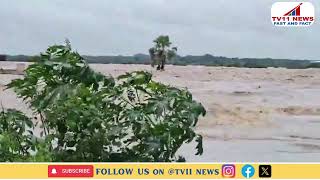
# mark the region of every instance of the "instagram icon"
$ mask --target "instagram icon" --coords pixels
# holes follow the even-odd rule
[[[235,165],[231,164],[226,164],[222,166],[222,177],[227,178],[234,178],[236,173],[235,172],[236,170]]]

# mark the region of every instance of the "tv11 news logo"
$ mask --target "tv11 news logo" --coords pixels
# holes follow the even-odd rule
[[[314,23],[315,19],[315,10],[313,5],[309,2],[277,2],[272,5],[271,12],[271,20],[273,24],[273,25],[277,26],[288,27],[303,27],[310,26]]]

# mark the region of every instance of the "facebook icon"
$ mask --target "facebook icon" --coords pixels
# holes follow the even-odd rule
[[[242,175],[246,178],[250,178],[254,175],[255,171],[254,167],[252,165],[246,164],[248,165],[244,165],[241,172],[242,172]]]

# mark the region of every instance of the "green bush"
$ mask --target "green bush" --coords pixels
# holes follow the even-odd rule
[[[206,111],[202,105],[193,100],[192,95],[186,90],[172,87],[153,81],[151,73],[140,71],[124,74],[115,79],[92,70],[81,56],[76,52],[71,51],[71,45],[48,47],[46,52],[40,55],[35,62],[26,69],[24,78],[14,80],[6,86],[13,89],[19,97],[29,104],[34,113],[38,118],[32,121],[20,112],[13,110],[3,110],[0,120],[0,153],[1,161],[53,161],[58,162],[62,161],[93,162],[109,161],[124,162],[161,162],[184,161],[183,157],[176,155],[177,150],[185,143],[189,143],[194,140],[197,142],[196,155],[201,155],[203,151],[202,144],[202,137],[194,132],[193,128],[196,124],[200,115],[205,115]],[[38,136],[34,135],[34,129],[42,130]]]

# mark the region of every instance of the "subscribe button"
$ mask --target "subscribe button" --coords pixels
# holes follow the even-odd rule
[[[49,165],[48,168],[48,177],[93,177],[93,165]]]

